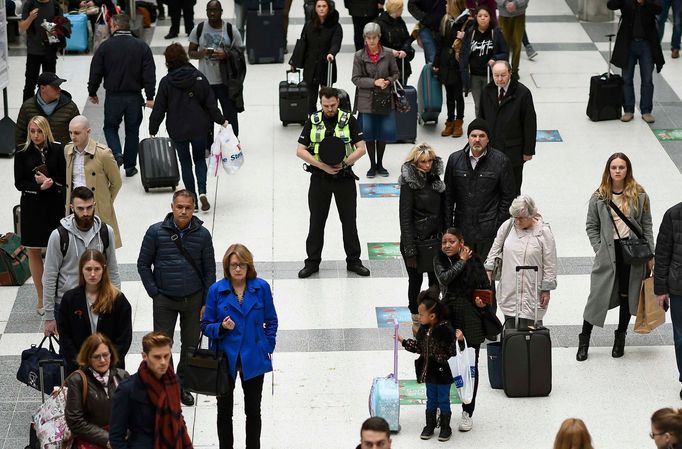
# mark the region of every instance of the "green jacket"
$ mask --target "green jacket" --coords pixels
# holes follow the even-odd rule
[[[40,115],[47,118],[55,141],[66,144],[71,141],[68,129],[70,121],[76,116],[80,114],[78,107],[72,100],[71,95],[62,89],[61,95],[56,108],[50,116],[46,115],[37,101],[35,95],[24,102],[21,107],[17,119],[17,124],[15,133],[16,145],[23,145],[26,141],[28,133],[28,121],[35,116]]]

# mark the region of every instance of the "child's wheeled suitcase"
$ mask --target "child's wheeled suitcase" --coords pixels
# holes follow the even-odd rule
[[[551,339],[549,329],[537,326],[539,296],[538,289],[538,266],[516,266],[516,302],[515,325],[513,329],[505,328],[503,332],[502,345],[503,383],[504,391],[508,397],[529,397],[546,396],[550,394],[552,387]],[[520,285],[519,278],[526,271],[533,271],[535,275],[534,291],[536,296],[535,307],[535,324],[527,329],[519,329],[518,322],[521,299]]]
[[[400,428],[399,422],[400,410],[400,400],[399,385],[397,373],[398,347],[398,323],[396,319],[394,322],[394,360],[393,373],[385,377],[378,377],[373,379],[369,399],[369,409],[371,417],[378,416],[384,418],[388,423],[391,432],[399,432]]]
[[[433,70],[432,64],[428,63],[423,68],[420,75],[417,88],[419,111],[419,124],[433,123],[436,124],[442,108],[443,101],[442,90],[442,86]]]
[[[66,39],[66,45],[63,51],[70,52],[87,52],[89,44],[88,33],[88,22],[87,15],[82,13],[69,13],[64,16],[71,22],[71,36]]]
[[[150,188],[169,187],[174,191],[179,183],[180,177],[175,146],[170,138],[160,137],[154,137],[141,140],[138,148],[139,156],[141,180],[146,193]]]
[[[586,113],[591,121],[615,120],[620,118],[622,114],[623,98],[623,88],[624,82],[622,77],[611,73],[611,42],[614,34],[609,34],[609,54],[608,59],[607,72],[601,75],[592,76],[590,80],[590,85],[589,98]]]
[[[301,80],[301,70],[291,70],[287,72],[287,80],[281,81],[279,85],[279,112],[280,120],[285,127],[290,123],[297,123],[304,124],[308,117],[308,89],[306,83]],[[298,74],[298,81],[289,79],[290,74]]]

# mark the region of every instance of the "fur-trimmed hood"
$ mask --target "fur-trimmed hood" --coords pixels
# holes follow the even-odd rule
[[[410,162],[405,162],[401,168],[401,174],[398,179],[399,185],[406,185],[415,190],[423,189],[428,181],[429,182],[433,190],[440,193],[445,190],[445,185],[440,177],[443,173],[444,169],[444,165],[442,160],[440,157],[436,157],[433,162],[430,172],[426,173],[422,172],[414,165]]]

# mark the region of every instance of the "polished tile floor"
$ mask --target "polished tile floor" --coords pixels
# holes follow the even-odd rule
[[[559,285],[545,320],[553,335],[553,391],[548,398],[509,399],[500,391],[490,389],[486,376],[485,350],[481,354],[481,382],[472,432],[454,435],[449,445],[483,448],[550,447],[560,422],[570,415],[585,419],[598,449],[654,447],[648,436],[648,416],[662,406],[681,406],[670,324],[647,336],[629,334],[625,357],[613,360],[609,354],[617,314],[608,315],[606,329],[596,333],[588,362],[579,364],[574,360],[582,311],[588,293],[592,251],[584,231],[587,200],[598,184],[607,157],[615,151],[627,152],[633,162],[635,176],[651,196],[655,231],[665,210],[680,200],[682,157],[681,141],[659,141],[652,130],[682,128],[682,61],[669,59],[670,22],[663,41],[667,62],[661,74],[655,75],[655,124],[648,126],[637,113],[633,122],[590,122],[585,115],[590,75],[605,72],[608,44],[604,35],[615,30],[618,22],[584,23],[576,20],[576,0],[532,0],[528,10],[527,31],[539,54],[533,62],[521,56],[521,81],[533,91],[540,130],[556,130],[562,141],[538,143],[536,157],[526,166],[523,192],[532,195],[555,233],[560,260]],[[362,279],[345,271],[340,225],[335,211],[330,212],[322,271],[306,281],[295,277],[305,257],[304,243],[308,224],[307,197],[308,177],[294,153],[300,126],[282,127],[278,119],[277,81],[284,79],[285,64],[249,66],[245,89],[246,112],[240,115],[245,163],[239,174],[209,179],[210,212],[198,214],[213,235],[218,258],[232,242],[243,242],[254,252],[259,273],[272,284],[280,321],[274,377],[267,375],[263,398],[263,448],[281,449],[306,447],[347,448],[357,445],[359,425],[367,416],[367,397],[372,377],[386,375],[392,367],[390,332],[377,328],[376,307],[406,306],[407,277],[400,260],[368,260],[368,242],[399,242],[397,197],[358,198],[358,226],[364,257],[373,275]],[[0,288],[0,448],[19,449],[26,445],[29,416],[38,404],[39,396],[14,379],[21,351],[40,338],[42,324],[34,313],[35,289],[30,285]],[[152,329],[151,304],[136,274],[135,263],[144,231],[169,211],[170,191],[144,192],[138,177],[126,178],[115,204],[125,245],[118,252],[125,293],[133,305],[134,343],[126,365],[136,369],[141,336]],[[58,60],[58,74],[68,80],[64,86],[93,122],[93,136],[102,141],[102,109],[86,103],[89,55],[69,55]],[[217,448],[214,401],[200,396],[197,407],[184,409],[197,448]],[[418,437],[423,421],[423,405],[405,405],[401,411],[402,431],[393,437],[395,448],[441,447],[437,441],[421,442]],[[0,159],[0,182],[0,230],[12,229],[11,207],[20,199],[12,184],[12,159]],[[20,46],[10,48],[9,111],[15,118],[21,101],[25,57]],[[395,182],[409,144],[389,145],[386,155],[387,179],[366,180],[367,159],[356,164],[361,183]],[[338,57],[340,73],[338,86],[351,92],[352,25],[345,9],[341,11],[345,43]],[[430,142],[443,158],[465,146],[465,139],[442,138],[438,127],[419,128],[418,141]],[[159,79],[166,72],[162,55],[168,20],[146,33],[155,54]],[[289,37],[290,49],[303,24],[302,1],[294,0]],[[413,355],[400,352],[399,377],[414,379]],[[237,447],[243,447],[243,412],[236,406]],[[473,103],[468,98],[464,126],[472,119]],[[199,0],[196,14],[203,18],[206,0]],[[225,17],[233,17],[232,2],[225,2]],[[424,57],[420,49],[413,67],[420,67]],[[416,74],[408,82],[416,86]],[[183,34],[178,41],[187,44]]]

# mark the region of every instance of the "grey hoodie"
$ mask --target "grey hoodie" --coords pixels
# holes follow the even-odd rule
[[[98,233],[102,224],[100,217],[94,216],[93,226],[87,231],[81,231],[76,226],[73,214],[61,219],[60,222],[69,233],[69,244],[66,255],[62,258],[59,233],[57,229],[53,230],[49,238],[45,260],[43,277],[45,320],[54,320],[54,305],[60,303],[62,297],[65,292],[78,286],[79,275],[78,270],[80,257],[86,249],[97,249],[103,252],[103,245]],[[115,237],[111,226],[107,225],[109,233],[109,245],[106,252],[107,266],[110,280],[120,290],[121,284],[115,253]]]

